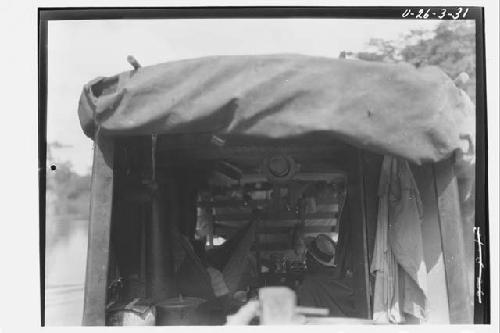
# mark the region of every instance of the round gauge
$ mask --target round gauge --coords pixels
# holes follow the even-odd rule
[[[268,162],[268,167],[271,174],[277,177],[285,177],[290,171],[291,166],[288,160],[283,156],[275,156],[271,158],[270,158]]]
[[[267,177],[271,181],[286,181],[291,179],[295,174],[297,172],[298,166],[292,158],[288,156],[284,155],[276,155],[265,159],[262,164],[261,170]]]

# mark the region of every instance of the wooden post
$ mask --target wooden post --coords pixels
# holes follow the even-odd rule
[[[111,138],[103,136],[98,130],[95,138],[94,149],[94,159],[93,163],[91,185],[90,214],[88,238],[88,248],[84,298],[83,325],[88,326],[105,326],[105,312],[107,288],[107,281],[109,258],[110,235],[113,195],[113,162],[114,144]]]
[[[450,319],[451,324],[473,324],[473,297],[470,293],[467,270],[466,258],[464,246],[464,233],[459,203],[459,197],[457,181],[454,173],[452,161],[453,160],[449,159],[434,165],[434,177],[438,211],[438,219],[441,235],[442,249],[444,260],[446,281],[448,293],[448,303]],[[473,232],[471,229],[465,232]]]
[[[446,285],[445,270],[442,249],[440,228],[438,218],[438,208],[435,187],[434,177],[432,165],[425,165],[419,166],[413,165],[411,170],[418,188],[423,206],[423,217],[421,229],[422,230],[423,252],[425,262],[427,269],[427,307],[429,311],[426,323],[431,324],[450,324],[448,304],[448,297]]]
[[[350,220],[351,225],[351,229],[353,278],[353,282],[355,293],[355,303],[360,315],[365,318],[371,318],[370,303],[368,271],[368,261],[366,239],[366,221],[364,199],[363,176],[362,178],[363,169],[361,163],[359,151],[354,151],[349,160],[352,167],[348,169],[348,195],[347,200],[350,200],[348,207]]]
[[[369,250],[368,246],[367,225],[365,187],[365,176],[364,165],[363,152],[358,149],[359,180],[360,194],[361,206],[362,230],[362,245],[363,255],[365,286],[365,291],[367,311],[367,318],[370,319],[372,318],[371,309],[371,286],[369,276]]]

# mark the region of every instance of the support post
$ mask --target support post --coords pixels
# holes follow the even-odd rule
[[[366,239],[366,218],[365,213],[363,179],[362,175],[363,169],[361,164],[359,151],[353,151],[350,161],[353,167],[348,169],[348,199],[350,202],[348,206],[350,211],[349,214],[351,226],[352,255],[353,277],[353,283],[355,292],[356,306],[359,311],[359,315],[364,318],[371,318],[368,271],[368,261]]]
[[[363,152],[358,149],[359,181],[361,208],[362,227],[361,229],[362,233],[363,265],[364,263],[365,290],[367,313],[367,318],[370,319],[372,318],[371,309],[371,286],[369,276],[369,250],[368,245],[367,222],[366,208],[365,183],[365,178],[364,163]]]
[[[103,136],[99,130],[96,134],[94,146],[94,159],[93,163],[91,185],[90,214],[88,238],[88,249],[84,297],[83,326],[105,326],[105,312],[107,288],[107,282],[109,259],[110,233],[111,225],[113,194],[113,164],[114,144],[111,138]]]
[[[474,232],[471,230],[463,230],[457,181],[454,173],[452,161],[453,160],[449,159],[438,163],[434,166],[434,176],[436,196],[438,208],[438,220],[440,228],[443,255],[444,259],[446,281],[448,293],[448,303],[451,324],[473,324],[473,299],[470,293],[467,270],[466,258],[464,246],[464,232]]]

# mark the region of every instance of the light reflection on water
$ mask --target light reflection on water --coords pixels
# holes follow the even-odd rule
[[[65,217],[53,218],[47,217],[46,222],[46,246],[45,269],[45,322],[47,326],[77,326],[81,325],[83,309],[83,289],[85,272],[87,249],[87,230],[88,224],[87,220],[77,219],[69,217]]]

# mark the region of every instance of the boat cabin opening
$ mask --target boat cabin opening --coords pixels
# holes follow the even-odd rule
[[[381,161],[381,156],[363,154],[352,146],[317,135],[291,139],[267,140],[205,134],[179,134],[120,138],[115,142],[113,207],[111,237],[108,303],[139,298],[158,302],[176,298],[209,303],[219,296],[211,283],[211,268],[222,274],[228,293],[244,302],[257,295],[259,288],[270,286],[286,286],[295,291],[299,291],[307,271],[306,249],[319,235],[329,238],[334,246],[334,255],[329,270],[340,286],[336,316],[367,318],[371,315],[369,264],[375,229],[366,218],[367,201],[364,196],[367,174],[378,174],[365,169],[369,158]],[[223,323],[230,309],[214,306],[207,322],[195,313],[186,323]],[[337,292],[334,284],[331,293]]]

